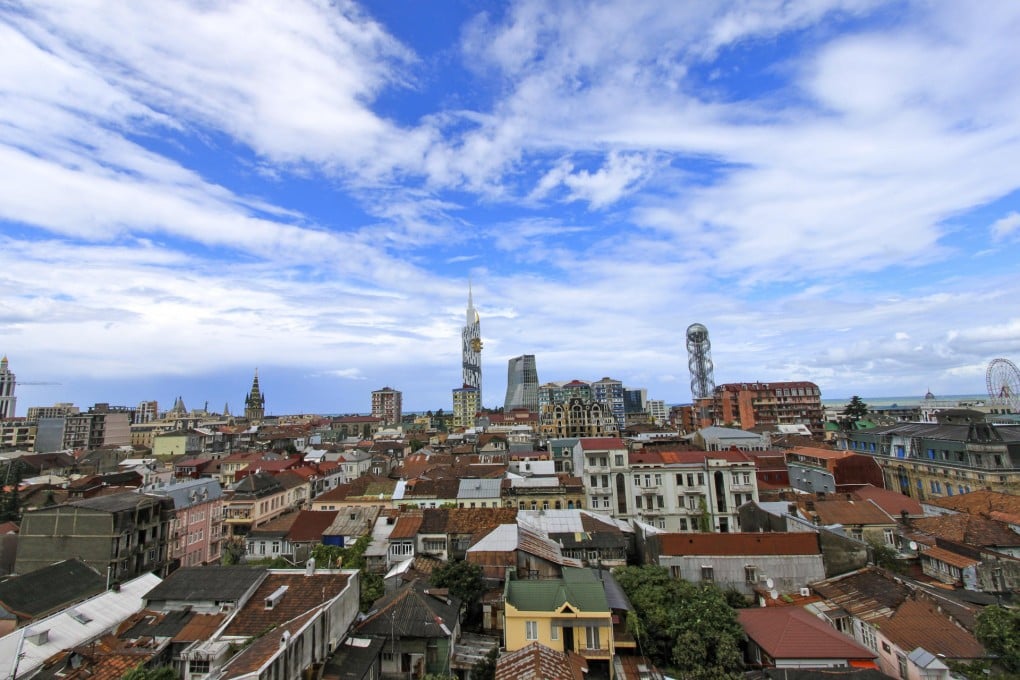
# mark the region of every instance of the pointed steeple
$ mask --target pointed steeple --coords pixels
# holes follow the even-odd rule
[[[265,396],[261,393],[258,374],[258,370],[256,367],[251,389],[245,400],[245,418],[249,420],[260,420],[264,418]]]

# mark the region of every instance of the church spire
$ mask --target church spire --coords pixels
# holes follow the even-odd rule
[[[258,370],[256,367],[251,389],[245,400],[245,418],[249,420],[263,420],[265,411],[265,395],[262,394],[259,383]]]

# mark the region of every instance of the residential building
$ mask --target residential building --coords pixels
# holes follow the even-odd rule
[[[668,569],[673,577],[693,582],[711,582],[723,589],[733,589],[748,597],[753,597],[760,588],[767,592],[774,589],[781,593],[796,593],[812,582],[824,579],[826,574],[818,535],[814,532],[782,533],[669,533],[646,536],[645,558]]]
[[[752,668],[809,669],[877,668],[877,653],[837,630],[823,620],[799,607],[783,607],[745,608],[737,611],[738,618],[748,640],[747,659]]]
[[[585,659],[593,675],[613,677],[613,658],[616,652],[613,617],[603,582],[593,570],[585,568],[562,567],[562,577],[537,580],[517,578],[514,573],[508,574],[504,590],[504,622],[505,650],[512,652],[537,642],[555,650],[577,654]]]
[[[65,450],[89,450],[112,446],[127,446],[131,444],[131,436],[130,425],[133,411],[126,407],[113,407],[108,404],[97,403],[85,413],[70,413],[60,416],[39,419],[35,447],[36,452],[47,452]]]
[[[629,466],[616,474],[614,485],[617,490],[617,500],[612,513],[618,518],[634,518],[670,532],[730,532],[739,530],[738,510],[742,504],[758,500],[757,480],[754,461],[748,454],[735,449],[713,452],[642,449],[628,454]]]
[[[106,590],[88,599],[56,612],[22,629],[14,631],[0,638],[0,677],[12,680],[26,680],[37,676],[53,658],[66,650],[85,646],[109,631],[116,629],[131,616],[142,609],[144,595],[163,580],[152,572],[143,574],[119,584],[119,588]]]
[[[850,492],[867,485],[884,488],[885,482],[881,468],[873,457],[857,454],[851,451],[804,446],[796,446],[786,451],[786,464],[791,488],[808,493]]]
[[[981,413],[968,418],[953,418],[953,414],[942,413],[943,420],[937,423],[903,423],[846,433],[845,445],[848,450],[874,457],[882,469],[886,487],[923,501],[962,494],[981,489],[1016,495],[1020,489],[1020,425],[1000,425],[984,422]]]
[[[581,508],[585,506],[585,490],[581,478],[561,473],[556,475],[528,477],[511,477],[501,480],[503,506],[508,507],[515,507],[521,510],[556,510]]]
[[[624,477],[628,474],[628,453],[626,443],[618,437],[583,437],[578,439],[573,452],[574,468],[578,470],[584,484],[588,509],[615,516],[627,512],[627,497]]]
[[[73,501],[58,505],[29,511],[24,514],[20,530],[15,571],[24,574],[52,563],[55,557],[72,554],[113,581],[122,581],[149,572],[164,573],[167,568],[173,506],[172,499],[131,492],[120,493]]]
[[[0,420],[0,451],[30,451],[34,450],[38,426],[36,421],[23,418]]]
[[[475,418],[481,407],[481,392],[477,387],[466,386],[461,388],[452,389],[453,419],[453,427],[458,428],[474,428]]]
[[[539,412],[537,367],[534,355],[527,354],[508,359],[508,367],[507,388],[504,403],[504,412],[509,412],[515,409],[524,409],[531,412]]]
[[[446,589],[433,589],[418,578],[399,590],[385,596],[373,606],[373,610],[354,628],[354,634],[360,637],[369,637],[383,641],[382,668],[385,677],[422,677],[427,674],[446,675],[450,673],[455,643],[460,637],[460,602],[447,594]]]
[[[745,431],[759,426],[773,427],[779,424],[804,424],[814,433],[820,435],[824,427],[824,413],[821,403],[821,394],[817,385],[811,382],[802,381],[798,382],[750,383],[729,383],[716,386],[710,396],[696,401],[695,409],[702,414],[700,425],[736,425]]]
[[[29,407],[26,416],[28,420],[38,420],[42,418],[55,418],[79,413],[80,409],[72,403],[64,402],[58,402],[52,406],[44,407]]]
[[[132,424],[144,424],[158,419],[159,415],[158,406],[158,402],[154,400],[140,402],[135,410]]]
[[[371,399],[371,413],[372,417],[381,419],[385,425],[396,426],[401,424],[402,418],[402,393],[388,386],[372,392]]]
[[[652,422],[657,425],[665,425],[668,421],[668,411],[664,400],[649,399],[645,401],[645,409]]]
[[[720,451],[734,448],[744,451],[763,451],[769,448],[769,437],[765,434],[750,432],[735,428],[716,426],[710,426],[699,429],[690,436],[691,443],[704,451]]]
[[[812,584],[811,588],[822,600],[807,606],[808,611],[821,616],[838,630],[849,635],[877,654],[880,671],[895,678],[949,680],[948,662],[955,660],[967,662],[986,658],[987,652],[961,622],[974,619],[976,607],[946,598],[939,593],[927,590],[905,579],[869,567]]]
[[[538,386],[538,409],[540,413],[545,411],[546,407],[558,404],[563,404],[572,399],[579,399],[583,402],[591,402],[593,398],[591,385],[587,382],[576,379],[568,382],[551,382]]]
[[[536,641],[515,651],[503,654],[498,657],[496,663],[495,680],[583,680],[587,677],[588,667],[584,658],[576,654],[556,651]]]
[[[214,479],[194,479],[174,483],[146,491],[151,495],[171,498],[173,502],[174,514],[170,527],[171,533],[167,559],[175,566],[194,566],[219,563],[221,556],[221,543],[223,536],[223,494],[219,482]]]
[[[592,397],[594,401],[607,405],[609,410],[616,422],[617,430],[624,429],[626,419],[625,390],[622,382],[608,377],[604,377],[591,383]]]
[[[543,436],[551,438],[607,437],[615,436],[619,430],[616,418],[609,405],[602,402],[587,400],[577,397],[573,397],[564,402],[543,406],[540,415],[540,430]]]
[[[0,360],[0,421],[11,419],[15,418],[16,404],[15,388],[16,386],[16,376],[10,371],[8,358],[5,354]]]
[[[293,509],[288,502],[289,490],[274,476],[265,472],[259,472],[247,476],[232,486],[229,493],[225,495],[223,503],[223,524],[228,538],[243,537],[252,530]]]

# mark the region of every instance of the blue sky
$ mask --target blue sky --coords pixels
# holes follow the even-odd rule
[[[484,403],[502,405],[507,358],[536,353],[540,381],[614,377],[672,404],[690,400],[683,331],[696,321],[710,328],[717,381],[813,380],[827,397],[983,392],[985,366],[995,357],[1020,358],[1020,79],[1020,5],[842,0],[715,2],[301,2],[97,2],[54,0],[0,6],[0,348],[21,382],[59,382],[18,387],[18,409],[57,402],[134,404],[147,399],[238,411],[256,366],[272,413],[368,411],[371,390],[387,385],[403,390],[406,409],[450,408],[450,390],[460,384],[459,337],[470,279],[482,322]]]

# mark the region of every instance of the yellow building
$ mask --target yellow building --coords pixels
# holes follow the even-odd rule
[[[505,586],[504,630],[506,651],[514,651],[536,642],[555,650],[575,653],[585,658],[590,668],[612,678],[615,648],[611,610],[607,598],[604,584],[592,570],[574,567],[563,567],[561,579],[519,580],[509,573]]]

